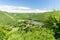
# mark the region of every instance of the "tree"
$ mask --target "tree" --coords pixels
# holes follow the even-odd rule
[[[57,38],[55,39],[60,38],[60,12],[55,11],[53,12],[48,16],[46,14],[47,18],[44,22],[45,25],[43,26],[51,30],[53,29],[55,33],[55,38]]]

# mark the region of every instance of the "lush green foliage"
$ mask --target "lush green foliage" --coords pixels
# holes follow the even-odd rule
[[[1,33],[0,40],[55,40],[54,35],[53,37],[54,33],[53,30],[50,30],[45,28],[41,28],[37,26],[32,26],[28,28],[24,29],[23,28],[11,27],[8,25],[3,25],[5,26],[0,26],[1,30],[0,28],[1,32],[0,35]]]
[[[44,26],[45,27],[51,30],[53,29],[55,33],[55,35],[54,35],[56,39],[59,39],[60,37],[60,13],[55,11],[53,12],[51,12],[53,13],[46,17],[48,18],[43,22],[45,23]]]
[[[2,12],[1,10],[0,15],[0,40],[57,40],[55,39],[60,40],[60,17],[59,19],[60,15],[59,13],[60,13],[59,11],[50,12],[42,13],[26,13],[22,14],[21,12],[21,14],[17,13],[12,13]],[[37,23],[36,24],[32,24],[31,22],[33,21],[37,21],[33,23]],[[38,23],[40,24],[37,24]]]

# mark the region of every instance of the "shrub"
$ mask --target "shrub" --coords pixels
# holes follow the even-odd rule
[[[54,33],[53,30],[50,30],[45,28],[41,28],[37,26],[32,26],[30,27],[25,30],[24,29],[20,31],[20,30],[16,32],[13,33],[9,38],[9,40],[55,40],[54,35],[53,37]],[[27,30],[27,31],[26,32],[26,30]]]

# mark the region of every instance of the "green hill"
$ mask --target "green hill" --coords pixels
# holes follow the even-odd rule
[[[43,13],[11,13],[0,11],[0,40],[57,40],[55,39],[60,40],[60,11],[47,12]],[[34,24],[35,23],[37,24]]]

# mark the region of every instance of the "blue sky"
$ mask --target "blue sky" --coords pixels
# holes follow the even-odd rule
[[[0,0],[0,5],[8,5],[15,6],[19,6],[28,7],[34,9],[46,10],[59,9],[60,9],[60,0]]]

